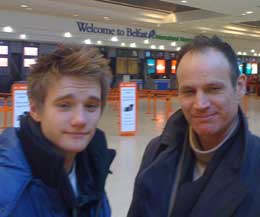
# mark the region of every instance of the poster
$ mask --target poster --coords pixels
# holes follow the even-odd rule
[[[136,121],[137,123],[137,99],[136,92],[137,86],[136,82],[122,82],[120,85],[120,135],[134,135],[136,131],[137,126]]]
[[[21,115],[25,112],[29,111],[29,100],[27,94],[27,85],[24,83],[16,83],[12,85],[13,97],[13,127],[19,127],[20,125],[19,119]]]

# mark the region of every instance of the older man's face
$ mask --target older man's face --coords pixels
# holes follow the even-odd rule
[[[200,139],[221,141],[229,130],[230,129],[238,111],[238,107],[240,99],[243,95],[245,88],[245,76],[240,76],[235,87],[232,86],[230,74],[230,67],[228,62],[224,55],[215,49],[210,48],[200,52],[189,52],[185,54],[180,63],[177,71],[179,88],[179,97],[182,109],[187,120]]]

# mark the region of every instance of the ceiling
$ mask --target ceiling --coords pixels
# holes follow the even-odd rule
[[[257,53],[260,53],[260,0],[254,0],[187,0],[187,2],[179,0],[145,0],[141,1],[135,0],[7,0],[0,0],[0,10],[17,11],[28,13],[75,19],[79,20],[129,26],[157,29],[157,30],[188,35],[204,34],[211,35],[216,34],[224,38],[234,46],[237,51],[243,51],[247,48],[248,53],[251,49],[255,49]]]

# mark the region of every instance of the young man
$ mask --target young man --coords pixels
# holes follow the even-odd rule
[[[140,169],[136,179],[133,198],[128,217],[245,217],[254,217],[260,214],[260,139],[249,131],[246,119],[239,105],[239,101],[243,97],[246,87],[246,76],[239,73],[236,56],[232,48],[215,36],[211,38],[204,36],[198,36],[190,43],[183,47],[179,54],[177,70],[177,77],[181,109],[171,116],[168,121],[162,135],[152,140],[146,149]]]
[[[95,48],[73,45],[61,45],[54,53],[41,57],[32,68],[28,77],[28,94],[30,102],[30,112],[22,117],[20,123],[20,128],[16,129],[12,128],[5,130],[0,136],[0,217],[7,217],[41,217],[111,217],[109,205],[104,189],[106,178],[109,172],[110,165],[115,155],[115,151],[107,148],[105,136],[101,130],[96,128],[105,104],[110,82],[110,71],[107,62]]]

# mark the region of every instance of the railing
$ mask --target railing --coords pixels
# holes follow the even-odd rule
[[[12,101],[11,99],[12,95],[10,94],[4,93],[0,93],[0,113],[2,116],[2,122],[0,122],[0,129],[4,129],[8,127],[10,127],[10,125],[8,121],[8,114],[10,114],[12,118],[13,107],[12,106]],[[11,121],[12,123],[12,120]]]

